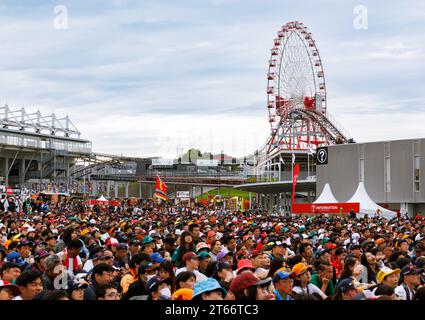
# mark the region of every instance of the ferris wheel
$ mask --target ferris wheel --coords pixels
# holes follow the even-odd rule
[[[287,149],[298,150],[314,149],[319,145],[336,143],[340,140],[346,142],[346,136],[329,117],[327,110],[327,101],[326,86],[323,67],[319,52],[311,33],[303,23],[296,21],[287,23],[278,30],[271,53],[267,76],[267,105],[271,134],[266,144],[267,152],[269,154],[276,150]]]

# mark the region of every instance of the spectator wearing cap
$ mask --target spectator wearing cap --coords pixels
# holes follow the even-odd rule
[[[184,265],[185,266],[176,270],[176,277],[180,273],[185,271],[189,271],[194,273],[196,277],[196,282],[198,282],[206,279],[207,278],[205,275],[198,271],[199,267],[199,259],[197,255],[193,252],[188,252],[183,256],[182,261],[182,265]]]
[[[250,253],[243,247],[241,247],[243,248],[239,250],[236,254],[236,261],[239,261],[240,260],[249,258]]]
[[[139,254],[140,254],[141,250],[140,241],[136,239],[134,239],[129,242],[129,243],[128,261],[130,261],[133,256]]]
[[[206,274],[207,267],[211,260],[211,257],[207,251],[202,251],[197,254],[197,255],[199,262],[199,271],[204,274]]]
[[[330,251],[329,249],[319,248],[316,252],[315,254],[316,260],[319,263],[331,263],[331,256]]]
[[[209,253],[211,250],[211,246],[204,242],[199,242],[196,246],[196,254],[198,254],[202,252],[205,252]]]
[[[79,301],[84,300],[84,291],[88,286],[88,282],[83,279],[75,277],[75,278],[69,281],[68,284],[67,292],[70,300],[72,300]]]
[[[228,264],[233,266],[233,261],[234,261],[233,257],[233,253],[229,251],[225,252],[226,251],[221,251],[217,256],[217,261],[222,262],[224,262]]]
[[[311,275],[310,271],[312,266],[308,266],[303,263],[298,263],[292,267],[292,271],[295,275],[294,286],[293,290],[295,294],[318,294],[323,298],[321,299],[326,299],[327,297],[315,284],[310,283]]]
[[[149,293],[147,300],[170,300],[171,298],[172,293],[171,288],[172,283],[170,278],[161,279],[161,278],[155,276],[148,281],[147,286]]]
[[[384,238],[379,238],[375,240],[375,243],[378,248],[382,250],[387,246],[386,242]]]
[[[31,255],[31,248],[33,244],[34,243],[24,240],[23,241],[19,241],[17,247],[16,246],[17,251],[25,262],[22,266],[23,270],[24,269],[31,263],[32,259],[30,259]]]
[[[293,280],[295,276],[295,274],[291,272],[288,272],[283,268],[279,269],[278,269],[272,279],[273,279],[274,290],[273,291],[276,297],[276,300],[293,300],[292,293],[293,295]]]
[[[348,278],[341,280],[337,285],[336,289],[336,293],[332,300],[355,300],[356,297],[358,292],[354,283],[352,279]]]
[[[56,253],[55,248],[56,248],[57,240],[57,236],[52,234],[49,234],[45,239],[46,245],[45,249],[51,253],[52,254]]]
[[[261,280],[257,277],[251,272],[244,272],[235,277],[231,283],[229,290],[232,292],[236,300],[275,300],[275,296],[272,292],[272,288],[270,286],[272,278],[268,278]]]
[[[41,293],[43,289],[41,276],[40,272],[28,270],[21,273],[19,277],[16,280],[16,284],[21,291],[20,295],[15,297],[14,300],[32,300],[37,294]]]
[[[128,269],[129,268],[128,263],[128,248],[126,244],[124,243],[119,243],[116,247],[115,256],[113,261],[113,265],[117,268],[121,268],[120,269],[124,268]]]
[[[39,250],[35,252],[34,258],[35,262],[27,267],[27,270],[31,270],[41,272],[39,273],[44,273],[45,269],[45,264],[44,262],[46,258],[50,255],[49,251],[45,250]]]
[[[217,233],[215,231],[211,230],[207,232],[207,235],[206,242],[212,245],[212,242],[216,240],[218,240]]]
[[[91,276],[91,282],[89,286],[85,289],[84,296],[84,300],[96,300],[97,295],[96,294],[96,290],[99,286],[107,284],[112,284],[113,277],[113,273],[114,269],[109,265],[105,263],[100,263],[94,267]]]
[[[292,255],[289,251],[286,245],[280,241],[276,239],[271,238],[269,243],[268,244],[268,248],[271,252],[269,255],[271,260],[278,258],[286,260]]]
[[[415,259],[422,256],[425,256],[425,246],[420,243],[419,243],[414,246],[414,253],[412,257],[413,260],[417,260]]]
[[[241,259],[240,261],[239,259],[237,266],[238,268],[236,272],[237,275],[246,272],[255,272],[255,270],[254,266],[253,266],[251,261],[247,259]]]
[[[399,278],[401,270],[399,269],[392,269],[388,267],[384,267],[379,271],[377,276],[379,285],[372,291],[375,295],[379,295],[375,291],[380,288],[383,285],[385,285],[393,288],[394,289],[398,286]]]
[[[229,264],[221,262],[213,261],[208,265],[207,270],[207,276],[216,279],[225,290],[229,289],[230,284],[234,277],[234,272],[233,274],[232,268]]]
[[[5,263],[4,263],[0,273],[0,277],[1,279],[10,283],[14,283],[21,273],[21,270],[20,265],[14,262],[7,262]]]
[[[411,265],[404,266],[401,270],[402,281],[401,285],[400,285],[395,288],[395,292],[399,300],[413,300],[414,298],[417,287],[421,284],[420,273],[424,270],[418,269],[415,265],[409,264]]]
[[[209,252],[210,258],[211,256],[211,261],[217,261],[217,256],[222,250],[221,240],[216,240],[216,239],[211,241],[211,251]]]
[[[193,294],[192,301],[218,300],[222,300],[226,297],[227,293],[225,289],[221,287],[221,286],[217,280],[212,278],[208,278],[195,284]]]
[[[13,300],[13,298],[18,296],[22,293],[21,292],[18,286],[14,285],[9,282],[2,280],[0,280],[0,301]]]
[[[179,246],[176,249],[172,257],[172,260],[175,265],[179,268],[184,267],[183,258],[183,257],[186,253],[193,252],[193,254],[196,250],[196,248],[194,244],[192,234],[188,231],[184,231],[180,236]]]
[[[253,251],[256,244],[254,241],[254,236],[250,234],[249,235],[245,235],[243,238],[243,244],[245,248],[249,253]]]

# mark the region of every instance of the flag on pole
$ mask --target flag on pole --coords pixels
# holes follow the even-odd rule
[[[293,180],[292,197],[292,204],[296,203],[295,202],[295,192],[297,181],[299,174],[300,166],[299,168],[299,163],[296,163],[293,170]]]
[[[171,200],[167,197],[167,190],[168,188],[166,184],[161,180],[159,176],[157,176],[156,179],[156,186],[155,191],[153,196],[159,198],[163,200],[167,201]]]

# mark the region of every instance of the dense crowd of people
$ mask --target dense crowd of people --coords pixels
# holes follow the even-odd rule
[[[84,202],[64,199],[56,204],[36,199],[3,196],[0,202],[0,300],[248,300],[425,300],[425,218],[419,214],[414,217],[400,217],[389,220],[381,216],[331,215],[283,215],[258,209],[242,212],[231,212],[220,207],[206,207],[199,205],[189,208],[172,204],[157,205],[147,200],[134,204],[124,200],[119,207],[88,206]]]

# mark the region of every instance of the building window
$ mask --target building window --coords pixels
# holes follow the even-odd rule
[[[364,159],[360,159],[360,182],[364,182]]]
[[[390,157],[386,157],[385,162],[385,188],[386,192],[390,192],[391,190],[391,178],[390,171],[391,173],[390,162]]]
[[[415,190],[416,192],[420,191],[420,158],[419,156],[415,156],[414,159],[414,178]]]

